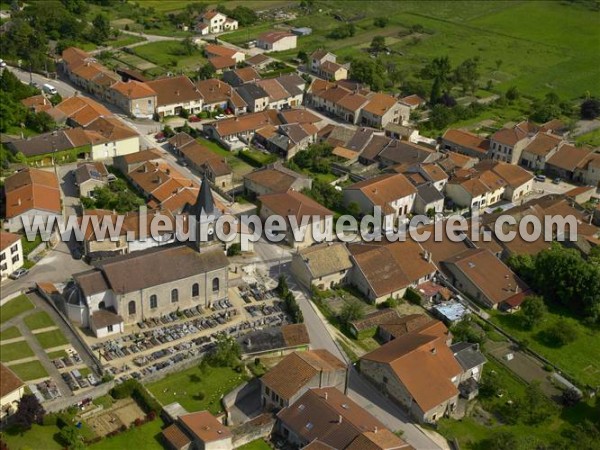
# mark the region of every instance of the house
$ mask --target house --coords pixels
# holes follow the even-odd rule
[[[428,215],[440,214],[443,213],[445,196],[430,183],[426,183],[417,187],[417,191],[414,204],[414,210],[417,214]]]
[[[385,174],[376,177],[355,183],[343,189],[343,197],[344,207],[349,208],[352,203],[357,204],[360,212],[365,215],[369,214],[373,214],[375,207],[380,207],[384,218],[384,229],[392,229],[395,225],[396,220],[407,215],[412,211],[416,195],[417,190],[403,174]]]
[[[474,158],[483,159],[487,157],[490,141],[477,135],[461,129],[448,129],[444,134],[442,138],[442,150],[454,152]]]
[[[381,142],[385,145],[376,153],[374,157],[368,153],[366,147],[360,158],[361,162],[364,160],[368,161],[373,159],[380,162],[380,166],[387,167],[401,164],[409,167],[418,164],[431,163],[435,162],[443,156],[443,154],[425,146],[411,143],[406,141],[393,140],[380,136],[385,139]]]
[[[100,136],[100,142],[92,143],[91,150],[91,159],[95,160],[112,158],[126,155],[138,152],[140,148],[138,132],[126,125],[120,120],[113,116],[104,116],[96,119],[85,127],[86,132],[93,132]]]
[[[269,327],[251,331],[237,338],[237,341],[240,346],[242,353],[242,359],[246,359],[264,357],[281,357],[294,352],[307,351],[309,348],[310,341],[306,325],[302,324],[288,324],[286,325]]]
[[[309,58],[310,60],[310,71],[325,79],[334,81],[343,80],[348,78],[348,71],[347,67],[337,63],[337,58],[335,54],[319,49],[312,53]]]
[[[400,98],[400,102],[403,104],[409,107],[411,111],[417,109],[426,105],[427,101],[415,93],[411,95]]]
[[[168,141],[173,151],[182,156],[191,167],[209,180],[213,184],[223,189],[227,189],[231,187],[233,183],[233,173],[230,167],[222,156],[218,155],[206,147],[200,144],[194,139],[186,133],[181,132],[174,136]]]
[[[368,300],[375,304],[379,304],[390,298],[402,298],[408,287],[415,287],[428,280],[432,279],[436,272],[436,268],[432,263],[430,256],[418,243],[410,241],[399,241],[391,243],[384,240],[379,242],[350,244],[348,247],[354,266],[350,273],[349,280]]]
[[[386,343],[401,336],[422,328],[426,324],[432,324],[433,319],[427,315],[423,314],[411,314],[400,316],[396,315],[396,317],[388,318],[385,322],[378,324],[377,335],[380,340],[384,343]]]
[[[233,435],[229,428],[225,426],[215,417],[209,411],[198,411],[200,412],[188,413],[179,415],[174,423],[162,430],[161,435],[163,441],[169,450],[231,450],[234,448],[232,443]]]
[[[261,70],[266,68],[268,64],[273,60],[264,54],[257,54],[245,60],[247,61],[245,62],[250,66],[258,70]]]
[[[269,108],[270,100],[269,94],[265,90],[255,83],[247,83],[235,88],[237,93],[244,101],[247,105],[248,112],[258,112]]]
[[[21,237],[17,234],[0,231],[0,279],[3,280],[16,270],[22,267],[24,262],[23,255]],[[4,402],[2,404],[4,407]]]
[[[591,153],[580,162],[575,170],[574,177],[578,182],[591,186],[600,187],[600,152],[594,152],[596,153]]]
[[[42,94],[38,94],[40,95],[35,95],[21,100],[21,104],[33,112],[37,113],[46,111],[52,108],[52,104],[48,98]]]
[[[144,163],[146,162],[155,163],[162,160],[162,155],[158,149],[149,149],[147,150],[142,150],[138,152],[121,156],[118,156],[113,159],[113,164],[122,174],[127,174]]]
[[[60,67],[67,77],[76,85],[98,97],[103,98],[111,86],[121,80],[120,76],[116,73],[105,67],[94,58],[82,50],[74,47],[70,47],[62,51],[62,61]]]
[[[224,81],[232,86],[237,87],[247,83],[253,82],[261,79],[262,78],[254,67],[249,66],[242,68],[233,70],[225,72],[222,77],[223,81]]]
[[[3,424],[7,418],[15,413],[17,409],[18,403],[25,393],[25,383],[9,368],[0,362],[0,420]]]
[[[312,53],[309,57],[310,67],[311,72],[318,73],[319,69],[324,62],[329,61],[335,63],[337,60],[337,56],[332,53],[322,49],[318,49]]]
[[[303,150],[316,141],[318,129],[311,123],[303,124],[281,124],[271,132],[268,133],[268,137],[261,136],[261,130],[257,130],[255,137],[255,141],[259,141],[264,148],[283,157],[287,160],[291,159],[298,152]],[[267,126],[267,129],[271,130],[271,126]]]
[[[348,251],[343,243],[337,242],[331,243],[324,243],[301,249],[292,255],[291,270],[296,279],[305,287],[311,290],[314,285],[321,290],[326,290],[346,283],[348,275],[353,265]]]
[[[246,193],[254,197],[269,194],[286,192],[289,190],[301,191],[312,187],[312,179],[306,176],[293,171],[285,167],[279,162],[275,163],[256,170],[244,176],[244,188]]]
[[[511,164],[516,164],[520,162],[522,153],[524,149],[530,142],[539,129],[536,125],[528,121],[523,121],[509,128],[504,128],[491,135],[488,156],[491,159],[507,162]]]
[[[210,79],[206,80],[201,80],[196,83],[197,89],[203,99],[203,110],[213,112],[219,110],[225,110],[229,109],[236,115],[246,112],[247,104],[232,87],[228,84],[216,79]]]
[[[346,388],[347,376],[347,366],[327,350],[322,349],[291,353],[286,356],[276,365],[261,377],[260,381],[261,387],[261,403],[263,408],[279,410],[295,403],[308,389],[332,387],[344,392]]]
[[[593,149],[586,147],[579,147],[569,144],[563,144],[555,154],[546,161],[545,169],[545,173],[552,177],[559,177],[565,180],[575,180],[575,175],[590,157],[593,153]]]
[[[54,172],[31,168],[27,168],[4,179],[5,205],[5,211],[6,219],[3,227],[10,232],[16,232],[23,228],[23,220],[26,216],[31,224],[36,216],[41,218],[44,223],[52,220],[62,222],[61,194],[57,177]],[[42,232],[44,238],[45,233]]]
[[[155,112],[157,105],[157,94],[147,83],[131,80],[125,83],[121,81],[113,84],[107,92],[107,100],[119,107],[130,116],[137,118],[152,118]]]
[[[93,197],[93,192],[96,187],[105,187],[108,183],[108,176],[109,174],[105,166],[102,162],[96,162],[94,163],[80,163],[74,172],[75,182],[78,188],[80,197]]]
[[[485,160],[475,166],[475,170],[490,170],[495,174],[503,179],[505,183],[505,189],[502,196],[504,199],[514,203],[522,200],[533,191],[534,174],[518,166],[498,161]]]
[[[289,76],[282,76],[277,78],[260,80],[256,82],[256,85],[263,89],[269,95],[269,109],[281,109],[291,107],[297,107],[302,104],[303,94],[302,85],[303,87],[305,81],[294,83],[295,75],[293,79]],[[288,81],[292,79],[292,83]]]
[[[105,142],[104,138],[96,133],[79,128],[63,129],[45,133],[24,139],[7,142],[6,145],[14,154],[21,153],[28,159],[43,165],[50,165],[55,161],[60,161],[69,157],[75,153],[78,157],[85,158],[89,157],[93,145],[102,144]]]
[[[400,336],[361,357],[360,363],[361,373],[387,396],[406,410],[418,423],[435,423],[442,417],[455,415],[460,392],[458,387],[465,373],[449,347],[450,339],[448,330],[440,321],[431,321],[410,332]]]
[[[269,51],[283,51],[296,48],[297,44],[297,36],[291,33],[282,31],[270,31],[260,35],[257,40],[257,47]]]
[[[420,163],[409,167],[405,172],[405,174],[416,173],[420,175],[427,183],[431,183],[437,190],[441,192],[444,188],[448,181],[449,177],[447,173],[437,164],[433,163],[425,164]]]
[[[224,14],[214,10],[210,10],[205,12],[204,12],[194,26],[194,31],[202,35],[215,34],[227,31],[238,30],[238,21],[229,18]]]
[[[161,78],[147,82],[147,85],[155,92],[157,97],[156,104],[156,113],[161,117],[179,115],[182,109],[192,114],[203,111],[203,97],[194,83],[186,76],[180,76]]]
[[[462,380],[459,386],[460,395],[468,400],[473,399],[478,393],[478,383],[480,382],[484,364],[488,361],[480,351],[478,343],[459,342],[450,346],[450,348],[463,371]]]
[[[279,125],[280,121],[274,111],[260,111],[262,112],[251,113],[237,117],[224,119],[202,125],[204,133],[214,140],[218,141],[227,148],[234,149],[246,147],[244,143],[249,143],[257,130],[268,125]]]
[[[277,431],[295,448],[355,450],[366,449],[381,450],[390,449],[415,450],[390,431],[378,420],[351,399],[334,387],[308,389],[296,402],[280,411],[277,415]]]
[[[546,162],[558,151],[561,146],[565,143],[562,138],[550,133],[538,132],[528,144],[523,149],[519,163],[519,164],[532,171],[544,170]]]
[[[472,157],[467,156],[463,154],[452,151],[445,151],[440,159],[436,160],[436,163],[447,173],[452,174],[456,171],[462,169],[469,169],[479,162],[479,159]]]
[[[362,108],[360,124],[380,129],[383,129],[388,123],[405,124],[409,121],[410,109],[395,98],[387,94],[380,93],[376,93],[370,97],[368,103]]]
[[[208,59],[220,57],[229,58],[233,59],[237,63],[242,63],[245,59],[245,55],[243,52],[227,47],[219,45],[212,44],[208,44],[203,47],[204,54]]]
[[[491,170],[480,172],[472,169],[451,179],[446,186],[446,195],[456,205],[474,210],[486,208],[498,202],[503,198],[506,188],[507,182]]]
[[[510,304],[514,297],[520,297],[522,293],[529,290],[528,286],[502,262],[486,249],[471,249],[443,262],[452,277],[451,282],[458,289],[464,292],[479,303],[488,308],[496,309],[506,303]]]
[[[277,215],[283,218],[285,225],[284,239],[288,244],[297,249],[307,247],[317,242],[318,236],[314,235],[313,230],[324,234],[325,230],[333,229],[333,212],[318,203],[309,197],[293,190],[283,193],[277,193],[262,195],[258,198],[260,205],[260,217],[264,222],[271,216]]]
[[[75,127],[86,127],[95,120],[101,117],[109,117],[113,115],[106,107],[95,101],[87,97],[75,96],[67,98],[53,108],[45,111],[50,115],[58,122],[65,122],[69,125]]]
[[[362,319],[351,320],[348,327],[351,334],[356,338],[366,334],[373,335],[373,332],[382,324],[395,321],[399,318],[397,311],[392,308],[383,308],[365,315]]]
[[[89,327],[98,338],[123,331],[123,326],[198,305],[209,307],[215,301],[221,300],[227,297],[228,274],[228,261],[221,248],[200,251],[184,245],[175,245],[148,249],[100,261],[90,270],[72,275],[75,281],[69,300],[70,303],[79,305],[80,311],[79,323],[85,327]]]

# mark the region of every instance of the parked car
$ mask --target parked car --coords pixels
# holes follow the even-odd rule
[[[536,175],[534,179],[535,181],[540,182],[545,182],[546,180],[546,176],[544,175]]]
[[[198,122],[202,121],[200,120],[202,119],[195,115],[191,115],[193,116],[189,116],[188,121],[191,123]]]
[[[16,280],[26,275],[29,271],[28,269],[24,268],[19,268],[10,274],[9,277],[10,278],[14,280]]]
[[[160,143],[164,142],[167,140],[165,135],[163,132],[159,132],[154,136],[157,142]]]
[[[559,185],[561,183],[562,179],[558,177],[554,179],[553,179],[552,183],[556,185]]]
[[[72,254],[73,258],[77,260],[81,260],[82,259],[82,255],[81,250],[77,247],[75,247],[72,252]]]
[[[227,116],[223,114],[220,114],[215,117],[217,120],[221,120],[226,118]]]

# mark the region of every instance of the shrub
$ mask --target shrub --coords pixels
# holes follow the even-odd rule
[[[413,289],[409,287],[406,291],[404,295],[404,298],[408,301],[412,303],[417,305],[421,305],[422,299],[418,292]]]
[[[233,243],[227,250],[227,256],[233,256],[240,255],[241,253],[241,245],[238,243]]]

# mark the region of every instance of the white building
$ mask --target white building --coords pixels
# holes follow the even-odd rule
[[[268,51],[283,51],[296,48],[297,44],[297,36],[291,33],[280,31],[271,31],[260,35],[257,41],[257,45],[258,47]]]
[[[23,256],[21,239],[19,235],[0,231],[0,279],[4,279],[13,272],[23,266]]]
[[[238,30],[238,21],[229,18],[224,14],[214,10],[204,12],[194,27],[194,30],[201,35],[214,34],[221,33],[225,31]]]

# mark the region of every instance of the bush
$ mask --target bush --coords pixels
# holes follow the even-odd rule
[[[409,287],[406,291],[404,295],[404,298],[411,303],[418,305],[421,305],[422,301],[422,299],[419,293],[413,289]]]
[[[557,347],[561,347],[575,341],[578,336],[577,330],[574,325],[567,321],[561,319],[546,329],[544,333],[544,338],[547,344]]]
[[[237,243],[233,243],[227,250],[227,256],[233,256],[240,255],[241,253],[241,244]]]
[[[111,396],[116,399],[121,399],[130,397],[134,399],[146,413],[154,412],[157,413],[161,410],[161,407],[157,400],[152,397],[151,395],[141,383],[134,379],[130,379],[125,381],[119,385],[114,387],[110,392]]]

